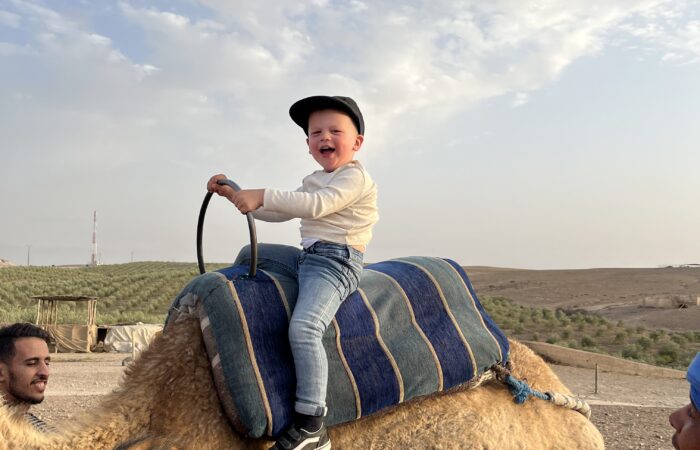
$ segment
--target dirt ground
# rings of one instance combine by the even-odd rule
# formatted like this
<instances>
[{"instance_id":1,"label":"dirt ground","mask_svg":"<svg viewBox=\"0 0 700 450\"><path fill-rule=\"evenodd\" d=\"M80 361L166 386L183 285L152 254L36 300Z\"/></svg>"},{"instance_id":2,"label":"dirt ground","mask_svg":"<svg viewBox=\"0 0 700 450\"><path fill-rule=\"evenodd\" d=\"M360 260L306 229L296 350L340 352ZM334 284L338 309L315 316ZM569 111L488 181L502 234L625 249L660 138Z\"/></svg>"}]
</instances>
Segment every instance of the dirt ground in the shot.
<instances>
[{"instance_id":1,"label":"dirt ground","mask_svg":"<svg viewBox=\"0 0 700 450\"><path fill-rule=\"evenodd\" d=\"M700 306L690 306L684 309L647 307L641 304L646 297L665 298L680 297L696 303L700 294L700 267L565 270L530 270L484 267L465 267L478 295L504 297L522 305L554 308L579 309L594 312L610 320L616 321L621 320L630 326L644 326L651 329L663 328L674 331L697 331L700 320Z\"/></svg>"},{"instance_id":2,"label":"dirt ground","mask_svg":"<svg viewBox=\"0 0 700 450\"><path fill-rule=\"evenodd\" d=\"M601 431L605 439L607 448L612 450L643 449L671 449L670 440L673 432L668 422L670 412L688 402L688 383L683 379L653 379L609 373L599 374L598 394L594 393L594 370L554 365L553 369L570 389L591 404L593 413L592 420ZM81 412L88 413L97 407L102 397L117 387L123 372L122 362L130 354L104 353L88 354L52 354L52 372L45 402L32 408L35 413L51 423L60 427L60 423Z\"/></svg>"}]
</instances>

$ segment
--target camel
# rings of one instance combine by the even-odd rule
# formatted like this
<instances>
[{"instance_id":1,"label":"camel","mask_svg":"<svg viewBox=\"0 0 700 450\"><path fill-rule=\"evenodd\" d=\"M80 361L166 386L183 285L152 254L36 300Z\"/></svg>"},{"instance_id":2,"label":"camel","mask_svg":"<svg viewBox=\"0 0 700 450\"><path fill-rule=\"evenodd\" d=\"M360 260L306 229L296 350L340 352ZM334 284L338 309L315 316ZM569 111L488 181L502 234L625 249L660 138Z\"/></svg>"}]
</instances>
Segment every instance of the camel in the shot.
<instances>
[{"instance_id":1,"label":"camel","mask_svg":"<svg viewBox=\"0 0 700 450\"><path fill-rule=\"evenodd\" d=\"M244 438L231 428L219 403L204 346L198 320L193 316L176 323L166 333L159 337L127 368L119 388L105 397L97 411L83 412L66 424L56 424L61 430L54 434L42 434L36 431L8 406L0 406L0 449L29 448L56 449L266 449L273 443L269 440ZM515 404L509 391L500 381L491 380L474 389L452 391L413 400L356 421L331 427L329 431L334 449L385 449L408 448L462 449L604 449L603 439L596 427L582 414L532 397L523 404ZM527 380L534 389L571 394L544 361L521 343L510 340L514 377Z\"/></svg>"}]
</instances>

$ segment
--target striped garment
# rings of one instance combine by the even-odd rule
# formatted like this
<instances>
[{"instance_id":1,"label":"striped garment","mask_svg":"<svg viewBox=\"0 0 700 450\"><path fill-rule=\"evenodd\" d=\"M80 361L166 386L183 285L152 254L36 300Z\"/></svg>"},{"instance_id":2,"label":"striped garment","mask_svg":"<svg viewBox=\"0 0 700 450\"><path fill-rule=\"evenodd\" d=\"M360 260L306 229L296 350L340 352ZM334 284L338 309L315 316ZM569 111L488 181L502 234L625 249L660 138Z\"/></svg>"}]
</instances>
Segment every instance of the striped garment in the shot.
<instances>
[{"instance_id":1,"label":"striped garment","mask_svg":"<svg viewBox=\"0 0 700 450\"><path fill-rule=\"evenodd\" d=\"M34 427L37 430L43 433L53 433L57 431L54 427L48 424L33 414L28 412L24 414L24 416L28 423Z\"/></svg>"},{"instance_id":2,"label":"striped garment","mask_svg":"<svg viewBox=\"0 0 700 450\"><path fill-rule=\"evenodd\" d=\"M326 423L330 425L351 421L414 398L477 382L491 375L490 367L495 364L506 365L509 349L507 339L485 312L462 268L451 260L427 257L408 257L365 266L359 289L343 302L323 340L329 363L327 402L329 410ZM272 272L259 270L255 278L247 278L248 266L237 266L198 276L188 284L173 302L165 328L182 314L193 313L199 317L220 400L231 422L238 431L251 437L276 436L291 423L295 396L295 377L293 360L287 337L288 324L297 294L296 281Z\"/></svg>"}]
</instances>

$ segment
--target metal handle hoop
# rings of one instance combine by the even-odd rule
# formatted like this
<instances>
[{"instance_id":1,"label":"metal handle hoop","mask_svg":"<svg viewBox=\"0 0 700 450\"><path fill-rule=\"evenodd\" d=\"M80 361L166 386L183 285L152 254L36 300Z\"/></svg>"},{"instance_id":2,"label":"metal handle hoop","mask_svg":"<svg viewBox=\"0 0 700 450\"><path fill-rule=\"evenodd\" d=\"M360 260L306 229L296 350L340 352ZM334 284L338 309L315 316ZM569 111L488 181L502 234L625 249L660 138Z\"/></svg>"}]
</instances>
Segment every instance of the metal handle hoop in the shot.
<instances>
[{"instance_id":1,"label":"metal handle hoop","mask_svg":"<svg viewBox=\"0 0 700 450\"><path fill-rule=\"evenodd\" d=\"M213 193L209 192L205 195L200 211L197 228L197 258L200 275L206 273L202 250L202 241L204 218L208 205ZM256 275L257 261L257 243L255 223L251 212L246 214L249 229L251 262L248 276L252 278ZM218 185L226 185L232 188L236 191L241 191L240 187L234 182L228 179L217 180Z\"/></svg>"}]
</instances>

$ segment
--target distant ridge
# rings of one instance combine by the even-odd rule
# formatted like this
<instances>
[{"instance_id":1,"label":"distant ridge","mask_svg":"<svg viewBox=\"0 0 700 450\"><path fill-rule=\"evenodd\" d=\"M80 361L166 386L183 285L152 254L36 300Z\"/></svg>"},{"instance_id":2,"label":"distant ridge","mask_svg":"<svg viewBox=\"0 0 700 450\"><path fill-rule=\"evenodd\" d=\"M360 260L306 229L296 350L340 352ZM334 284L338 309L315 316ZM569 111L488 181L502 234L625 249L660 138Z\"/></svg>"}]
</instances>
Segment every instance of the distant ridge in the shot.
<instances>
[{"instance_id":1,"label":"distant ridge","mask_svg":"<svg viewBox=\"0 0 700 450\"><path fill-rule=\"evenodd\" d=\"M15 264L7 260L1 259L0 260L0 267L10 267L15 266Z\"/></svg>"}]
</instances>

